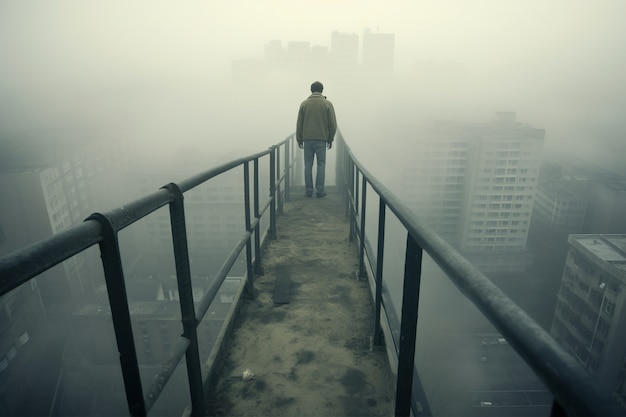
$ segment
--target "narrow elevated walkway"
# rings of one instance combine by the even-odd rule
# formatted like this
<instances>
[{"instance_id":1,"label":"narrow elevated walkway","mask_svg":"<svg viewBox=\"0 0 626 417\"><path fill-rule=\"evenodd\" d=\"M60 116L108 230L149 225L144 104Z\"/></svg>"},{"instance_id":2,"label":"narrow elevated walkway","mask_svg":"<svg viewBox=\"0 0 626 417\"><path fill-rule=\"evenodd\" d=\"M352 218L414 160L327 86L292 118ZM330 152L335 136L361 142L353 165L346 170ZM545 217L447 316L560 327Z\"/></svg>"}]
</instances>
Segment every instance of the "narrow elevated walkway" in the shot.
<instances>
[{"instance_id":1,"label":"narrow elevated walkway","mask_svg":"<svg viewBox=\"0 0 626 417\"><path fill-rule=\"evenodd\" d=\"M394 394L385 350L371 349L370 340L373 329L373 308L367 279L358 279L358 247L347 240L349 227L340 195L331 188L325 198L306 198L301 191L294 191L277 223L277 238L268 244L263 261L265 274L255 280L255 300L245 300L229 340L219 378L211 395L210 410L212 414L223 416L393 416ZM241 377L247 368L255 375L248 381Z\"/></svg>"}]
</instances>

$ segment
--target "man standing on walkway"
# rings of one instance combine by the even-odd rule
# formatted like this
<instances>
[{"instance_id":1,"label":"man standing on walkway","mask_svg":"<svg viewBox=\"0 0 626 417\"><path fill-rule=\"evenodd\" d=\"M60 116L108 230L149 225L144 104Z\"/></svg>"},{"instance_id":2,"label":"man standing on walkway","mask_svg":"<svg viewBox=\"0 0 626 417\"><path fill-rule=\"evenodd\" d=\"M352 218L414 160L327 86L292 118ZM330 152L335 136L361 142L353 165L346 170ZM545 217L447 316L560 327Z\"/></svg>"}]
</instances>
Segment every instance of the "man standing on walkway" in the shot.
<instances>
[{"instance_id":1,"label":"man standing on walkway","mask_svg":"<svg viewBox=\"0 0 626 417\"><path fill-rule=\"evenodd\" d=\"M324 190L325 176L326 149L331 149L337 127L333 104L322 95L323 87L322 82L316 81L311 86L311 95L301 103L298 114L296 133L296 139L300 148L304 150L305 173L304 171L306 196L311 197L314 190L312 172L314 157L317 161L317 168L315 185L316 197L321 198L327 194Z\"/></svg>"}]
</instances>

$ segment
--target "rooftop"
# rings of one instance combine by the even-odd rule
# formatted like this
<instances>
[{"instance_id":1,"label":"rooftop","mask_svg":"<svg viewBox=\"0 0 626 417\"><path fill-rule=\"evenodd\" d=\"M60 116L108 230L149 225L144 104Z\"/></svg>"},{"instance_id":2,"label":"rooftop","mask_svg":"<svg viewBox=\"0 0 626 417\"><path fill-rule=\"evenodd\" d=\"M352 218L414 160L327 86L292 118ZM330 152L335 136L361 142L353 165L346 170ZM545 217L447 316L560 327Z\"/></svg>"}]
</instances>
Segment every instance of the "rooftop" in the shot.
<instances>
[{"instance_id":1,"label":"rooftop","mask_svg":"<svg viewBox=\"0 0 626 417\"><path fill-rule=\"evenodd\" d=\"M610 264L624 273L626 273L626 235L600 235L590 234L584 235L570 235L570 241L574 241L606 263Z\"/></svg>"}]
</instances>

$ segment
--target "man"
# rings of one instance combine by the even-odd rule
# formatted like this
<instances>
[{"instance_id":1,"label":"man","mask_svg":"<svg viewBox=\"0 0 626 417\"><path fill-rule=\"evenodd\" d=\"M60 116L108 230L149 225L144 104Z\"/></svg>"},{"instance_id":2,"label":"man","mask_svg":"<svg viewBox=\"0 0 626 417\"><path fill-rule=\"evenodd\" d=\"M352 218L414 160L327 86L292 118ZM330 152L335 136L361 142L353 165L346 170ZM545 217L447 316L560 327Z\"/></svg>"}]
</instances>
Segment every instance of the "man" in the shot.
<instances>
[{"instance_id":1,"label":"man","mask_svg":"<svg viewBox=\"0 0 626 417\"><path fill-rule=\"evenodd\" d=\"M317 161L317 170L315 184L316 197L321 198L327 195L324 189L325 175L326 149L331 149L337 127L335 112L332 103L322 95L323 87L322 82L316 81L311 86L311 95L301 103L298 114L296 133L296 139L300 148L303 148L304 154L305 171L304 175L305 181L306 197L312 197L314 189L312 175L314 157Z\"/></svg>"}]
</instances>

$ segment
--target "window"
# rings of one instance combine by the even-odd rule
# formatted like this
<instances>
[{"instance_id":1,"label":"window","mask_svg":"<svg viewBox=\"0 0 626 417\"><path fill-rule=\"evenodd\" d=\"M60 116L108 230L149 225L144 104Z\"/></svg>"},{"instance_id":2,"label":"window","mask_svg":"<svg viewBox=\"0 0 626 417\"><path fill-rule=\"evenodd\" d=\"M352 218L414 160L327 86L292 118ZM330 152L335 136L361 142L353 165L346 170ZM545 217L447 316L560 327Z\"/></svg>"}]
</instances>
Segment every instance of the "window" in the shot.
<instances>
[{"instance_id":1,"label":"window","mask_svg":"<svg viewBox=\"0 0 626 417\"><path fill-rule=\"evenodd\" d=\"M611 317L613 316L615 308L615 303L605 300L604 311Z\"/></svg>"}]
</instances>

